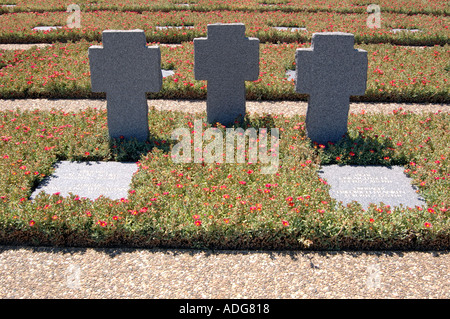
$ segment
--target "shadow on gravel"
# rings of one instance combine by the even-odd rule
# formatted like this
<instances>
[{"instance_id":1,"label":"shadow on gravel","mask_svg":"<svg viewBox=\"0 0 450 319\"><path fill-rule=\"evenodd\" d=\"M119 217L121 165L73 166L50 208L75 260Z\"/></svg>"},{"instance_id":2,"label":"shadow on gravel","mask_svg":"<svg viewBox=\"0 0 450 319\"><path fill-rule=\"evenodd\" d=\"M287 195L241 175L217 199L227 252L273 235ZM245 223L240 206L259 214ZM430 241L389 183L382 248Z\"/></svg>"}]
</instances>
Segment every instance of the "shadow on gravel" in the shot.
<instances>
[{"instance_id":1,"label":"shadow on gravel","mask_svg":"<svg viewBox=\"0 0 450 319\"><path fill-rule=\"evenodd\" d=\"M438 257L445 256L450 254L450 250L434 251L417 250L393 251L298 251L282 251L260 250L210 250L188 249L134 248L97 248L75 247L59 247L13 246L0 246L0 255L6 251L14 250L15 251L23 250L27 252L34 253L64 254L75 255L77 254L82 255L89 251L105 254L112 258L122 254L135 253L133 252L142 251L156 254L161 253L174 256L186 255L193 256L197 256L202 255L206 258L222 255L267 255L270 259L274 260L287 257L294 261L300 260L301 258L305 258L309 259L312 268L317 268L313 263L313 258L316 256L331 258L335 256L344 255L355 258L378 257L388 256L389 257L404 257L409 253L420 253L427 254L431 257Z\"/></svg>"}]
</instances>

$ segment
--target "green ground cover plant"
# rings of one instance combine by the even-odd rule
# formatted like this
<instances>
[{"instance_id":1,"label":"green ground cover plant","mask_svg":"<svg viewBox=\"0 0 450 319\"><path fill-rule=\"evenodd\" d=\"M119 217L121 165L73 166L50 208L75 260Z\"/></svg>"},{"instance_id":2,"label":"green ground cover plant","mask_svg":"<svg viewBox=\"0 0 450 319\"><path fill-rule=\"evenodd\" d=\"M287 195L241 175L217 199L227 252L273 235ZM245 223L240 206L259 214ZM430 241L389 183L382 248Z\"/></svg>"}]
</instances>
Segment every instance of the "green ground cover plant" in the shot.
<instances>
[{"instance_id":1,"label":"green ground cover plant","mask_svg":"<svg viewBox=\"0 0 450 319\"><path fill-rule=\"evenodd\" d=\"M216 23L229 23L240 22L246 24L246 36L257 37L262 42L309 42L313 33L336 31L354 33L356 43L388 43L400 45L443 45L448 43L450 17L420 14L414 15L387 13L381 14L381 28L372 29L367 27L368 13L350 13L346 14L333 12L297 12L267 11L262 12L246 11L233 11L219 10L202 12L186 10L152 12L148 11L136 12L114 11L93 11L80 13L81 19L80 28L70 28L66 27L45 32L31 30L37 26L43 25L52 26L64 26L71 14L64 11L50 12L30 12L6 14L0 15L0 22L2 26L0 33L0 43L35 43L42 42L46 43L76 41L83 39L90 41L101 41L101 31L107 29L143 29L146 33L148 42L175 43L180 43L184 41L191 41L196 37L206 36L206 30L207 24ZM271 28L272 26L305 27L308 31L281 31ZM179 29L157 30L156 26L189 26L193 28ZM419 30L418 32L393 32L392 29Z\"/></svg>"},{"instance_id":2,"label":"green ground cover plant","mask_svg":"<svg viewBox=\"0 0 450 319\"><path fill-rule=\"evenodd\" d=\"M247 11L272 11L277 10L285 12L299 12L303 11L312 12L322 11L333 12L365 12L368 5L373 4L377 4L382 7L384 12L404 13L411 14L423 13L437 15L449 15L450 9L446 0L425 1L421 0L413 0L409 1L407 6L403 0L329 0L325 1L311 0L239 0L235 1L185 0L127 0L123 1L113 0L80 0L76 1L66 0L2 0L0 4L13 4L17 6L6 8L0 8L4 12L27 12L32 11L36 12L63 11L74 2L79 5L81 10L86 11L104 10L127 11L155 11L186 10L186 4L189 4L189 10L196 11L230 10Z\"/></svg>"},{"instance_id":3,"label":"green ground cover plant","mask_svg":"<svg viewBox=\"0 0 450 319\"><path fill-rule=\"evenodd\" d=\"M105 112L90 108L76 113L32 111L7 111L0 113L1 132L0 161L2 176L0 180L0 242L45 245L106 246L122 245L142 246L262 249L316 249L427 248L440 249L449 245L450 221L449 217L450 199L448 191L450 175L449 158L449 114L441 113L419 115L400 109L389 115L350 114L349 133L341 142L327 147L311 143L305 136L303 116L291 117L249 114L234 127L277 127L280 131L279 170L274 174L260 174L261 162L250 164L174 163L171 150L176 140L171 140L172 128L191 127L196 119L202 119L206 130L205 114L192 115L181 112L150 111L150 140L146 143L118 140L108 141ZM427 206L393 208L380 203L365 210L357 203L342 206L329 196L327 183L317 176L319 165L330 163L368 165L402 165L427 201ZM140 170L134 175L128 198L113 200L103 197L93 200L71 196L64 198L57 194L41 194L33 201L29 200L30 193L42 179L52 173L52 166L57 160L92 161L137 161Z\"/></svg>"},{"instance_id":4,"label":"green ground cover plant","mask_svg":"<svg viewBox=\"0 0 450 319\"><path fill-rule=\"evenodd\" d=\"M207 115L151 110L149 115L150 139L145 143L108 139L106 111L92 108L77 112L27 110L0 111L0 244L104 247L109 246L231 249L447 249L450 245L449 140L449 114L440 112L417 114L409 112L406 105L390 114L350 114L348 135L338 143L326 145L312 144L305 134L305 116L260 115L249 114L235 123L235 128L280 128L279 168L275 174L260 174L263 164L174 163L171 151L176 141L170 139L171 131L181 127L192 129L195 120L205 119ZM218 22L241 22L246 24L247 36L260 38L260 75L258 81L246 82L247 100L306 100L307 96L295 93L294 82L287 79L286 71L295 69L295 49L309 47L313 32L340 31L355 33L355 47L367 50L369 61L367 91L363 97L351 97L352 101L375 102L449 103L449 1L397 0L250 0L228 1L190 0L155 1L147 0L0 0L0 43L50 43L50 47L25 50L0 50L0 98L105 98L104 94L91 92L88 53L89 46L99 44L103 29L144 29L149 45L161 45L162 69L174 70L175 74L164 79L162 90L148 98L191 99L206 99L207 82L194 80L193 38L206 36L206 24ZM390 207L381 202L364 210L357 202L343 206L328 195L329 185L317 175L317 170L324 164L402 166L427 203L421 207ZM57 194L41 194L34 200L28 199L36 186L53 172L53 164L59 160L84 161L129 161L138 163L138 172L134 175L128 197L116 200L101 197L95 200ZM381 9L381 29L371 29L366 26L368 4L379 4ZM81 27L72 29L65 26L70 13L65 10L73 2L81 8ZM307 31L276 31L273 26L306 27ZM32 27L57 25L63 28L46 32L32 31ZM157 30L156 26L186 26L182 29ZM418 29L422 32L392 32L391 29Z\"/></svg>"},{"instance_id":5,"label":"green ground cover plant","mask_svg":"<svg viewBox=\"0 0 450 319\"><path fill-rule=\"evenodd\" d=\"M82 41L76 43L56 44L47 48L37 48L30 50L0 51L0 98L92 98L105 97L105 94L91 93L89 65L87 54L89 46L97 43ZM406 47L381 44L379 45L357 45L357 47L368 51L369 61L367 90L364 96L351 98L355 101L427 102L449 103L448 64L450 55L449 46L419 47ZM247 82L247 100L305 100L306 96L295 92L294 81L287 79L286 71L295 68L295 49L303 47L309 47L311 43L288 43L272 44L266 43L260 45L260 78L253 82ZM161 45L162 68L175 70L174 76L165 78L161 92L148 95L152 98L189 99L206 99L207 82L194 80L193 42L185 42L180 47Z\"/></svg>"}]
</instances>

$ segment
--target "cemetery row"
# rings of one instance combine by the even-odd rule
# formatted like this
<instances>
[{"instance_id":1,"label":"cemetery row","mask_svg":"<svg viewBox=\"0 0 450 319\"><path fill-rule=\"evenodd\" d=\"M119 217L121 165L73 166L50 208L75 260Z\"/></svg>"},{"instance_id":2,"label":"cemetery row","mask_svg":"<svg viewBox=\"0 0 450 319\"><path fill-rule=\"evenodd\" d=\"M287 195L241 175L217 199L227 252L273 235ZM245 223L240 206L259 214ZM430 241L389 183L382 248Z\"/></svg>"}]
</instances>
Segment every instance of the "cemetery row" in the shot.
<instances>
[{"instance_id":1,"label":"cemetery row","mask_svg":"<svg viewBox=\"0 0 450 319\"><path fill-rule=\"evenodd\" d=\"M449 45L423 48L415 47L398 47L386 44L374 45L361 45L355 46L368 51L368 71L367 90L363 96L353 97L353 101L388 101L449 103L448 74L449 69ZM95 93L91 92L88 52L88 47L97 43L83 42L76 43L62 43L43 48L35 48L30 50L0 51L0 97L5 98L49 97L60 98L68 98L105 97L103 93ZM311 44L287 43L277 44L261 43L259 47L259 75L256 81L246 81L247 99L252 100L262 99L269 100L306 100L306 96L295 92L294 88L295 50L299 48L307 48ZM177 46L160 45L161 55L161 69L166 70L161 92L148 94L152 98L206 99L207 81L194 79L194 49L193 42L187 42Z\"/></svg>"},{"instance_id":2,"label":"cemetery row","mask_svg":"<svg viewBox=\"0 0 450 319\"><path fill-rule=\"evenodd\" d=\"M448 114L415 114L399 109L389 115L350 114L347 137L326 149L310 143L305 135L305 116L248 116L242 127L276 127L280 129L279 168L275 174L261 174L259 170L267 164L194 163L182 164L174 162L170 150L177 141L171 140L171 132L177 128L193 129L197 120L202 120L202 130L209 128L204 114L197 115L180 112L162 112L151 109L148 116L150 136L148 143L138 144L121 140L108 141L107 112L89 109L79 113L31 111L8 111L0 113L1 137L0 166L2 174L0 181L0 242L5 243L95 245L122 244L135 245L192 247L196 245L227 248L355 248L448 248L449 214L449 153ZM396 207L381 204L363 208L357 203L339 205L331 195L329 186L317 172L325 164L364 165L401 165L427 200L427 207ZM113 189L114 193L124 192L118 200L105 196L94 199L54 192L38 194L34 200L27 200L35 187L53 172L52 165L59 160L78 161L113 161L138 162L130 187L122 185ZM71 171L77 183L82 183L84 176ZM393 195L401 195L405 188L398 188ZM368 179L364 171L359 179ZM360 183L356 178L346 182ZM367 194L367 186L359 190ZM117 169L109 172L116 177ZM103 192L107 185L102 183Z\"/></svg>"},{"instance_id":3,"label":"cemetery row","mask_svg":"<svg viewBox=\"0 0 450 319\"><path fill-rule=\"evenodd\" d=\"M324 12L310 13L306 12L284 13L279 11L265 12L215 11L203 12L181 11L157 12L128 12L106 11L79 12L78 27L67 28L67 19L75 19L74 12L70 13L63 11L56 12L0 14L0 43L33 43L42 42L46 43L76 41L83 39L90 41L101 41L101 31L107 29L140 29L145 30L148 42L177 43L184 41L192 41L195 37L206 36L206 25L213 23L232 23L237 22L247 24L246 36L259 38L261 42L309 42L313 33L320 32L346 32L354 34L356 43L388 43L400 45L442 45L448 42L450 16L415 15L411 16L403 14L380 13L380 27L371 29L367 23L368 13L343 14Z\"/></svg>"},{"instance_id":4,"label":"cemetery row","mask_svg":"<svg viewBox=\"0 0 450 319\"><path fill-rule=\"evenodd\" d=\"M417 115L398 109L391 115L348 115L349 95L361 95L365 92L368 60L367 51L354 48L353 35L344 33L318 33L313 36L311 47L296 49L296 91L309 94L307 115L288 117L269 115L256 115L233 121L237 113L245 114L245 81L256 81L259 70L259 40L246 37L244 24L208 25L208 37L194 39L195 79L208 81L207 114L191 115L179 112L148 111L145 93L161 90L160 50L158 46L147 47L144 31L104 30L102 46L89 46L92 91L107 93L107 112L90 109L78 113L27 111L7 111L2 113L2 171L1 188L0 242L60 245L116 245L245 249L348 248L359 249L428 248L441 249L449 246L449 184L448 114L435 113ZM260 135L235 146L245 160L236 162L229 155L227 127L226 163L216 159L223 151L225 125L234 127L259 129ZM271 138L270 156L264 150L262 131L268 128L281 132L281 138ZM183 147L183 157L194 155L195 161L177 161L180 143ZM409 174L425 199L417 197L417 190L409 185L404 173ZM258 141L257 159L253 154L256 147L251 140ZM347 164L343 167L331 167L324 164ZM270 158L270 173L265 169ZM177 137L184 134L179 144Z\"/></svg>"},{"instance_id":5,"label":"cemetery row","mask_svg":"<svg viewBox=\"0 0 450 319\"><path fill-rule=\"evenodd\" d=\"M374 0L370 1L362 0L330 0L326 1L308 0L236 0L221 1L199 0L174 0L170 1L162 0L129 0L125 1L119 0L103 0L79 1L67 0L63 1L59 0L2 0L0 3L0 12L47 11L64 11L69 4L77 3L83 11L107 10L128 11L156 11L183 10L187 9L195 11L230 10L269 11L277 10L285 12L295 12L304 11L313 12L317 11L352 12L365 12L368 5L373 3L378 5L386 12L404 13L411 14L422 13L438 15L449 15L449 10L446 0L425 1L421 0L413 0L409 1L407 6L403 0Z\"/></svg>"}]
</instances>

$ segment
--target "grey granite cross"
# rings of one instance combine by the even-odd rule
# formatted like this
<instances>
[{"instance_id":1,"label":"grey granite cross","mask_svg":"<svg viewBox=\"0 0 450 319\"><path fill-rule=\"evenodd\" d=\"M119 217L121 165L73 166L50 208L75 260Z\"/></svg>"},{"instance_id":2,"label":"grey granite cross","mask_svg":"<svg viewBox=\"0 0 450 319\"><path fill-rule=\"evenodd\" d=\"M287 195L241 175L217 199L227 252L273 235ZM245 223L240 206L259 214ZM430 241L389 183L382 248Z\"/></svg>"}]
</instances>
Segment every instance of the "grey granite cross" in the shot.
<instances>
[{"instance_id":1,"label":"grey granite cross","mask_svg":"<svg viewBox=\"0 0 450 319\"><path fill-rule=\"evenodd\" d=\"M149 135L148 118L148 109L146 92L158 92L162 85L161 56L159 46L147 47L145 33L141 30L104 30L102 36L103 46L90 46L89 52L92 92L106 92L107 104L107 119L110 138L123 138L128 139L135 138L141 141L147 140Z\"/></svg>"},{"instance_id":2,"label":"grey granite cross","mask_svg":"<svg viewBox=\"0 0 450 319\"><path fill-rule=\"evenodd\" d=\"M354 49L354 34L335 32L313 33L311 48L301 49L296 49L296 92L309 94L308 107L306 117L306 126L307 136L314 142L325 145L329 142L337 142L347 131L348 114L351 95L364 95L366 87L368 63L366 50Z\"/></svg>"},{"instance_id":3,"label":"grey granite cross","mask_svg":"<svg viewBox=\"0 0 450 319\"><path fill-rule=\"evenodd\" d=\"M194 38L194 72L196 80L207 80L207 122L212 123L219 122L224 125L232 124L236 117L240 115L244 116L246 111L245 104L245 81L257 80L259 75L259 39L245 37L245 25L241 23L223 24L211 24L207 26L208 38Z\"/></svg>"}]
</instances>

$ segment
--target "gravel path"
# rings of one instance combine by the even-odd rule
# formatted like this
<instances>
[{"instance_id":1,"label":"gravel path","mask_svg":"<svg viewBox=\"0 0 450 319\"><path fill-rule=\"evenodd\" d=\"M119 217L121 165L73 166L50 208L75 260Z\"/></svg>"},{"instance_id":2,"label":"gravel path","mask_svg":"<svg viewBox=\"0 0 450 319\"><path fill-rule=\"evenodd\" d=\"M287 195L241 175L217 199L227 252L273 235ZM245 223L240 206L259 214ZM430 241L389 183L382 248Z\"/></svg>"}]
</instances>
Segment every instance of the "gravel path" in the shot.
<instances>
[{"instance_id":1,"label":"gravel path","mask_svg":"<svg viewBox=\"0 0 450 319\"><path fill-rule=\"evenodd\" d=\"M0 298L88 298L93 299L108 298L149 298L164 299L169 298L222 299L239 298L266 299L339 298L366 299L405 298L450 299L450 252L318 252L222 251L212 252L189 250L96 249L0 247Z\"/></svg>"},{"instance_id":2,"label":"gravel path","mask_svg":"<svg viewBox=\"0 0 450 319\"><path fill-rule=\"evenodd\" d=\"M332 299L353 298L360 299L391 298L450 299L450 251L440 252L276 252L220 251L216 252L179 250L94 249L7 247L0 247L0 298L28 298L33 299L58 298L86 299L145 298L169 299L176 298L214 299L218 298L299 299L328 298ZM69 113L88 107L106 108L105 100L44 100L0 100L0 110L17 109L62 109ZM383 104L351 103L351 112L389 112L400 107L417 112L450 112L450 105L422 104ZM246 104L248 112L282 113L287 115L305 114L307 104L303 102L250 102ZM158 109L192 112L205 111L206 101L185 101L149 100L149 106L153 105Z\"/></svg>"},{"instance_id":3,"label":"gravel path","mask_svg":"<svg viewBox=\"0 0 450 319\"><path fill-rule=\"evenodd\" d=\"M34 109L49 110L54 109L63 110L66 112L75 112L89 107L93 108L106 109L106 100L72 99L0 99L0 111L6 110L25 109ZM446 112L450 112L450 104L419 104L377 103L350 103L350 112L356 113L365 112L377 112L390 113L395 109L401 108L415 112L435 112L439 111ZM251 113L283 114L287 116L291 116L297 114L306 114L307 102L299 101L246 101L246 110ZM206 101L202 100L171 100L156 99L152 100L148 100L149 107L154 106L159 110L163 110L182 111L192 113L206 111Z\"/></svg>"}]
</instances>

